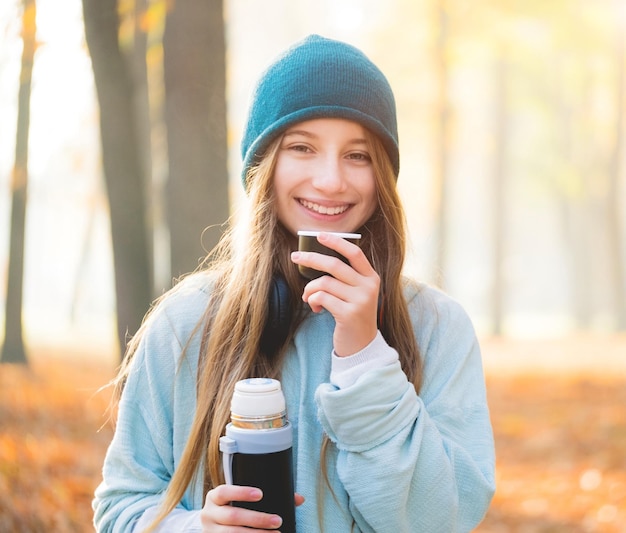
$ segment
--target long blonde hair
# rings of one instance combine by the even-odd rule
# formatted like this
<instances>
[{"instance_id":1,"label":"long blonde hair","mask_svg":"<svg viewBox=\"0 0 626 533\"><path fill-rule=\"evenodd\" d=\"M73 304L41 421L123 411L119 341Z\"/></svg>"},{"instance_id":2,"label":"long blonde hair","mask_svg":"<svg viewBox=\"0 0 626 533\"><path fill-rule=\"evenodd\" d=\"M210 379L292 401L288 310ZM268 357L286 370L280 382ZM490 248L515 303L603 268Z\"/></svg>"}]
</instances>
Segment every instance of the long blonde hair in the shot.
<instances>
[{"instance_id":1,"label":"long blonde hair","mask_svg":"<svg viewBox=\"0 0 626 533\"><path fill-rule=\"evenodd\" d=\"M159 514L148 531L152 530L179 502L196 475L203 475L205 492L224 482L220 459L219 441L229 420L231 395L236 382L247 377L264 376L279 378L286 342L278 354L262 354L258 347L267 317L267 297L273 276L279 273L286 280L293 302L299 302L305 281L300 277L289 257L295 245L295 238L278 221L275 209L273 178L277 151L282 141L280 137L272 143L259 163L250 172L247 180L250 209L248 218L226 232L217 248L211 253L203 267L216 273L216 284L202 324L202 339L199 357L197 384L197 406L189 438L178 467L171 479ZM375 174L378 206L374 214L359 230L362 234L361 247L381 279L382 311L379 327L387 342L400 353L401 366L418 391L422 378L422 364L402 290L402 271L406 242L405 217L396 189L394 172L386 152L376 136L365 131ZM289 338L297 328L301 309L294 303ZM133 339L131 350L137 345L138 339Z\"/></svg>"}]
</instances>

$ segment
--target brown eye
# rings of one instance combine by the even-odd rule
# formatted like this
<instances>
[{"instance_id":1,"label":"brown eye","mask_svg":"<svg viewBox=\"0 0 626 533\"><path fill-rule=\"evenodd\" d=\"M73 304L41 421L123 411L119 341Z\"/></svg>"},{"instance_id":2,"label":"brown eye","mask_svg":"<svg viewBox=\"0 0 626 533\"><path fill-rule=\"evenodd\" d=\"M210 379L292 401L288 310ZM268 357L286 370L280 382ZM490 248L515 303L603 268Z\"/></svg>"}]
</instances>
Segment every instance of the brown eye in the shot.
<instances>
[{"instance_id":1,"label":"brown eye","mask_svg":"<svg viewBox=\"0 0 626 533\"><path fill-rule=\"evenodd\" d=\"M292 150L299 152L307 153L311 151L309 147L305 145L300 144L290 145L289 149Z\"/></svg>"},{"instance_id":2,"label":"brown eye","mask_svg":"<svg viewBox=\"0 0 626 533\"><path fill-rule=\"evenodd\" d=\"M358 161L371 162L371 158L368 153L355 152L357 153L352 153L348 155L348 158L352 160Z\"/></svg>"}]
</instances>

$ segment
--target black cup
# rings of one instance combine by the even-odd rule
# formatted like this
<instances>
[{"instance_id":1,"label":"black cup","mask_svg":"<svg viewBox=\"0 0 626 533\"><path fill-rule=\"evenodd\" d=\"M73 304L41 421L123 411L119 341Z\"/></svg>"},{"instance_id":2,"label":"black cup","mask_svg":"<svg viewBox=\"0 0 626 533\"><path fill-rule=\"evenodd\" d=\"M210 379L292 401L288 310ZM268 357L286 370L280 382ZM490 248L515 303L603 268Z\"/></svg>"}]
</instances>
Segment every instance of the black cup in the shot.
<instances>
[{"instance_id":1,"label":"black cup","mask_svg":"<svg viewBox=\"0 0 626 533\"><path fill-rule=\"evenodd\" d=\"M333 250L323 245L317 240L317 236L323 232L317 231L298 231L298 251L315 252L338 258L348 265L350 263L344 256ZM328 273L321 271L311 268L305 266L299 265L299 271L302 276L310 280L315 279ZM326 232L338 236L358 245L362 234L356 233L348 233Z\"/></svg>"}]
</instances>

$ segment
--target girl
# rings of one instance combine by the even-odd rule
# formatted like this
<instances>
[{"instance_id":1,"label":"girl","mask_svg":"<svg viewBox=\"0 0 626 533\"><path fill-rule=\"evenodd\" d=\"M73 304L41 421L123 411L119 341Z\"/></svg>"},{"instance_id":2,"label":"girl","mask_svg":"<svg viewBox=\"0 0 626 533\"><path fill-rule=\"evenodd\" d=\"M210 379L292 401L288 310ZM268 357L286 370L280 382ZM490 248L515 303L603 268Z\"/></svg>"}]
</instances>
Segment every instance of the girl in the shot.
<instances>
[{"instance_id":1,"label":"girl","mask_svg":"<svg viewBox=\"0 0 626 533\"><path fill-rule=\"evenodd\" d=\"M478 344L470 320L459 305L440 292L402 277L406 223L396 188L399 164L395 101L385 76L362 52L347 44L312 35L287 50L263 74L254 93L242 145L244 163L243 178L250 204L246 214L225 237L202 269L184 279L156 304L130 345L127 362L116 381L121 392L116 431L105 460L102 482L95 493L95 528L102 532L155 531L249 532L280 528L281 517L228 505L234 501L253 501L263 498L257 488L225 485L218 446L229 418L234 383L243 378L265 376L281 379L294 432L294 462L298 532L452 532L472 530L484 517L494 490L494 449ZM297 252L297 230L322 230L318 241L345 256L350 263L314 252ZM329 273L311 281L299 275L298 264ZM358 246L329 232L359 232L363 236Z\"/></svg>"}]
</instances>

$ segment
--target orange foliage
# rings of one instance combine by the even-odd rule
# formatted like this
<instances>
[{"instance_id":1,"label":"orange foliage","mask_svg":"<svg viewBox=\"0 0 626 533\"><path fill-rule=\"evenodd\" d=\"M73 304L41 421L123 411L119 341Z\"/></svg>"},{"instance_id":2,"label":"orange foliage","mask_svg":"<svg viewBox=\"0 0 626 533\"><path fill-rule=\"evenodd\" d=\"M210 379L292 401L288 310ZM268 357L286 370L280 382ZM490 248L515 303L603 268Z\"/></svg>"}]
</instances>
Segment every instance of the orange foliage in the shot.
<instances>
[{"instance_id":1,"label":"orange foliage","mask_svg":"<svg viewBox=\"0 0 626 533\"><path fill-rule=\"evenodd\" d=\"M545 375L497 378L491 376L487 382L497 450L497 491L486 519L477 531L483 533L512 532L553 533L622 533L626 531L626 378L592 378Z\"/></svg>"},{"instance_id":2,"label":"orange foliage","mask_svg":"<svg viewBox=\"0 0 626 533\"><path fill-rule=\"evenodd\" d=\"M615 373L612 377L559 374L512 373L495 375L488 373L488 389L497 447L497 491L486 519L477 531L481 533L517 532L558 533L587 532L618 533L626 530L626 376ZM99 484L102 461L113 431L105 416L111 390L96 391L113 376L113 364L102 357L89 360L90 353L85 351L82 358L64 355L47 350L31 352L31 369L0 364L0 532L73 532L93 530L91 504L94 488ZM498 349L506 349L499 340Z\"/></svg>"},{"instance_id":3,"label":"orange foliage","mask_svg":"<svg viewBox=\"0 0 626 533\"><path fill-rule=\"evenodd\" d=\"M99 479L104 453L113 433L104 415L109 402L110 392L97 390L113 375L112 366L105 361L88 361L89 354L86 350L82 359L63 357L56 353L38 352L31 355L31 368L14 365L0 365L0 532L45 532L72 533L91 530L91 499Z\"/></svg>"}]
</instances>

